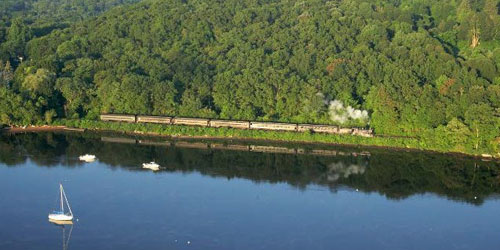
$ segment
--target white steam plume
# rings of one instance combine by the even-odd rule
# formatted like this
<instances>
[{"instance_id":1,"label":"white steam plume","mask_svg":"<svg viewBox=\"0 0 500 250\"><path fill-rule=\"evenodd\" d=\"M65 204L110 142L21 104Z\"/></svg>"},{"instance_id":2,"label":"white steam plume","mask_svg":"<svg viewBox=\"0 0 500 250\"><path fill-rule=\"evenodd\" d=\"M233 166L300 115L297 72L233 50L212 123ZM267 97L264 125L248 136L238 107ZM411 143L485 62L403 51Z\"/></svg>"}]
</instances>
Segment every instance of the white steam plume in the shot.
<instances>
[{"instance_id":1,"label":"white steam plume","mask_svg":"<svg viewBox=\"0 0 500 250\"><path fill-rule=\"evenodd\" d=\"M341 124L343 124L350 120L355 120L368 121L369 117L368 112L365 110L354 109L353 107L349 106L345 107L343 103L338 100L334 100L329 102L329 113L332 120Z\"/></svg>"}]
</instances>

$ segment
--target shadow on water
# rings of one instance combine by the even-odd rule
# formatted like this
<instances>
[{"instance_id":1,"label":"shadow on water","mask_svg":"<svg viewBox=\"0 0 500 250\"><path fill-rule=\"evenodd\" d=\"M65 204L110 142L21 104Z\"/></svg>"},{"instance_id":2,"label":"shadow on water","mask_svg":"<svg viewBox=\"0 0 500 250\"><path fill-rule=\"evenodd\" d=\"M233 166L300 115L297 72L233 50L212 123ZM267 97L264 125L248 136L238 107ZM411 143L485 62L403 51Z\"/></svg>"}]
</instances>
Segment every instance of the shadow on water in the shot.
<instances>
[{"instance_id":1,"label":"shadow on water","mask_svg":"<svg viewBox=\"0 0 500 250\"><path fill-rule=\"evenodd\" d=\"M350 188L365 192L377 192L391 199L403 199L418 194L431 193L454 200L480 205L487 199L496 198L500 190L500 164L496 162L487 162L471 158L421 152L392 151L384 149L362 149L355 147L342 147L284 144L265 144L261 142L203 141L168 141L164 138L140 138L114 134L92 133L45 132L10 135L1 135L0 146L0 162L11 167L30 161L41 167L51 167L60 166L75 168L83 166L77 156L88 153L97 155L99 161L111 167L132 171L147 171L140 168L142 163L154 160L164 168L156 174L168 172L180 172L185 173L196 172L206 176L232 178L244 178L256 182L285 183L301 189L313 184L327 187L333 192L343 188Z\"/></svg>"}]
</instances>

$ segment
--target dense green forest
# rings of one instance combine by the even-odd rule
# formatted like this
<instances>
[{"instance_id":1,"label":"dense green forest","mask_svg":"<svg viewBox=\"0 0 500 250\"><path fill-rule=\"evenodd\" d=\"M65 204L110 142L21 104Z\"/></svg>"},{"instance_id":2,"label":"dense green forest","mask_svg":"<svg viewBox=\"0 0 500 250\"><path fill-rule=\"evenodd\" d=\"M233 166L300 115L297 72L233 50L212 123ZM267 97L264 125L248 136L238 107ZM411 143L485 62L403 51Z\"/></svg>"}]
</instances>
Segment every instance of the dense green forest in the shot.
<instances>
[{"instance_id":1,"label":"dense green forest","mask_svg":"<svg viewBox=\"0 0 500 250\"><path fill-rule=\"evenodd\" d=\"M0 0L0 59L7 60L17 60L16 63L21 61L19 58L24 56L25 47L27 42L34 38L46 35L54 30L67 28L72 24L96 16L113 7L120 5L138 2L139 0L22 0Z\"/></svg>"},{"instance_id":2,"label":"dense green forest","mask_svg":"<svg viewBox=\"0 0 500 250\"><path fill-rule=\"evenodd\" d=\"M72 7L54 4L52 12L43 12L35 5L42 0L33 2L27 15L3 15L5 30L0 32L1 54L0 123L10 124L49 123L55 118L79 118L94 119L102 112L163 115L336 124L347 126L371 126L378 135L423 137L442 148L469 153L498 152L500 140L500 5L498 0L376 0L312 1L248 0L206 1L148 0L112 9L94 18L88 18L113 5L128 1L68 1ZM55 26L69 23L67 28L51 28L46 32L35 32L38 20L51 19ZM78 18L65 17L65 7L79 14ZM103 8L95 2L109 3Z\"/></svg>"}]
</instances>

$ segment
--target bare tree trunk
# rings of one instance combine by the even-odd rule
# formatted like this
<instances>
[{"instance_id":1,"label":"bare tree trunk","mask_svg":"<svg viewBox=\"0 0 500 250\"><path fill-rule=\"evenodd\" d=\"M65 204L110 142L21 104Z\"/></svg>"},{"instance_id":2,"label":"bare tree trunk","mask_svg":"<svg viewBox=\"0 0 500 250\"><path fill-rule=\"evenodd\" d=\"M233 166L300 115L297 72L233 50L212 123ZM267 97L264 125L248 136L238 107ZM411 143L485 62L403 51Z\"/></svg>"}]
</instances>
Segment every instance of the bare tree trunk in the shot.
<instances>
[{"instance_id":1,"label":"bare tree trunk","mask_svg":"<svg viewBox=\"0 0 500 250\"><path fill-rule=\"evenodd\" d=\"M471 43L470 47L474 49L475 48L480 44L479 39L480 41L480 32L479 28L477 24L477 22L475 22L473 27L471 31L472 35L471 39Z\"/></svg>"},{"instance_id":2,"label":"bare tree trunk","mask_svg":"<svg viewBox=\"0 0 500 250\"><path fill-rule=\"evenodd\" d=\"M475 149L477 150L478 149L479 141L479 132L478 128L474 129L476 130L476 136L477 140L476 138Z\"/></svg>"}]
</instances>

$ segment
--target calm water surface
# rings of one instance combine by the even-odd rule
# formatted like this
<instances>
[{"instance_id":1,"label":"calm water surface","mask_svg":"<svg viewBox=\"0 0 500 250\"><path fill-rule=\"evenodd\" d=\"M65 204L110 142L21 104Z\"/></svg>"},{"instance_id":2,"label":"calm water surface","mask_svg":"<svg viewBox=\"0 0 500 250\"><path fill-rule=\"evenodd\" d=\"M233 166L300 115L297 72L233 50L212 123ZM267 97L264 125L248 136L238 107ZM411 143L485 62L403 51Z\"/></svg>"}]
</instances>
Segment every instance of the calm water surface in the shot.
<instances>
[{"instance_id":1,"label":"calm water surface","mask_svg":"<svg viewBox=\"0 0 500 250\"><path fill-rule=\"evenodd\" d=\"M233 146L231 142L168 142L150 139L146 146L144 138L123 139L89 133L30 133L0 136L0 249L270 249L500 249L500 202L497 198L500 191L500 167L498 163L426 153L392 152L385 150L370 150L355 148L326 147L318 148L295 145L257 145L270 151L288 148L290 152L276 153L260 152L250 141ZM57 207L58 182L63 183L77 221L71 226L58 226L47 222L47 214ZM141 169L141 163L156 160L165 169L155 173ZM87 153L97 154L99 161L83 164L78 161L78 156ZM218 143L223 144L223 149L215 149Z\"/></svg>"}]
</instances>

